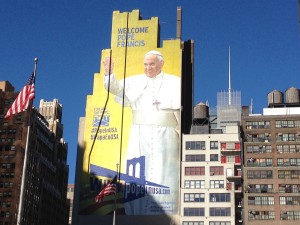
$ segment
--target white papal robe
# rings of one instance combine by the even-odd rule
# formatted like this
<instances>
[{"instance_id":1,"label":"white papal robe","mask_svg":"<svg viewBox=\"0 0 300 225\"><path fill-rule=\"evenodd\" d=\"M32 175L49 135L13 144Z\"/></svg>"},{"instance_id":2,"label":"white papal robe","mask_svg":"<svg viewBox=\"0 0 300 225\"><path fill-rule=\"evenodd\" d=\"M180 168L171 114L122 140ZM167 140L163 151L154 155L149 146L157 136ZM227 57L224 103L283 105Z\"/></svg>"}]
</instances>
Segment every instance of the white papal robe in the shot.
<instances>
[{"instance_id":1,"label":"white papal robe","mask_svg":"<svg viewBox=\"0 0 300 225\"><path fill-rule=\"evenodd\" d=\"M133 201L126 208L126 214L137 215L141 215L150 214L154 215L165 214L177 214L177 209L179 178L179 131L180 123L181 87L180 78L176 76L166 74L162 72L154 78L148 77L144 74L128 77L125 81L125 105L130 106L133 114L133 119L131 128L127 153L127 159L138 158L136 157L145 156L145 180L169 187L172 193L168 195L149 195L141 199ZM110 76L110 92L114 94L117 102L122 103L123 87L124 81L118 81L112 73ZM105 76L105 87L108 87L109 76Z\"/></svg>"}]
</instances>

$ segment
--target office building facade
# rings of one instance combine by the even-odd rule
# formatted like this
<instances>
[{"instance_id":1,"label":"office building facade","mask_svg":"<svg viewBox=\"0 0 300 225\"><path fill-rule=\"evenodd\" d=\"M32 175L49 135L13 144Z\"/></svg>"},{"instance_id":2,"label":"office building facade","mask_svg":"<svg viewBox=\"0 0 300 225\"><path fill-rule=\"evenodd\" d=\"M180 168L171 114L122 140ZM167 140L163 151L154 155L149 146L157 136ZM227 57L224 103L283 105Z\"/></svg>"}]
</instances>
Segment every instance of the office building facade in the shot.
<instances>
[{"instance_id":1,"label":"office building facade","mask_svg":"<svg viewBox=\"0 0 300 225\"><path fill-rule=\"evenodd\" d=\"M62 137L62 132L54 132L49 129L49 124L43 115L38 112L34 107L30 110L31 118L28 111L23 112L15 115L8 121L4 120L4 116L18 94L8 81L0 82L0 104L1 112L0 125L1 145L0 158L1 162L0 195L1 202L0 215L0 223L7 225L17 224L18 220L22 225L33 224L37 224L52 225L56 224L63 225L68 224L68 203L66 198L68 175L68 167L66 163L67 155L67 146ZM27 150L27 161L25 173L22 172L24 163L26 148ZM22 187L22 179L25 175L25 180ZM54 117L57 123L61 123L61 121ZM23 192L23 198L21 198L21 189ZM30 121L30 130L27 126ZM22 206L19 211L20 202Z\"/></svg>"},{"instance_id":2,"label":"office building facade","mask_svg":"<svg viewBox=\"0 0 300 225\"><path fill-rule=\"evenodd\" d=\"M247 107L243 108L242 121L242 125L244 145L244 164L243 168L244 172L244 224L247 225L253 224L257 225L264 224L278 224L282 225L286 224L290 225L299 224L300 216L300 198L299 194L300 190L300 113L299 90L292 87L285 92L285 102L283 93L277 90L273 91L268 94L268 108L263 108L263 114L251 114Z\"/></svg>"}]
</instances>

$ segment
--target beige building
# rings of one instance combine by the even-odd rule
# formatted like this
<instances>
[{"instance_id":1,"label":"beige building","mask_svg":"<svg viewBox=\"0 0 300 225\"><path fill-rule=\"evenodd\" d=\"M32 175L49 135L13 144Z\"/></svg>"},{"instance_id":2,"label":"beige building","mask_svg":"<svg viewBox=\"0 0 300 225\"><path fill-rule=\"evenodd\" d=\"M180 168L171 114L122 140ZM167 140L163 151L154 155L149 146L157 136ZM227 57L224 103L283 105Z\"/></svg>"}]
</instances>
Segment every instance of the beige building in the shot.
<instances>
[{"instance_id":1,"label":"beige building","mask_svg":"<svg viewBox=\"0 0 300 225\"><path fill-rule=\"evenodd\" d=\"M243 168L244 172L244 225L252 224L259 225L263 224L282 225L294 225L299 224L300 216L300 198L299 194L300 190L300 115L299 90L295 88L291 88L286 91L286 99L284 103L283 98L283 93L279 91L270 92L268 96L268 108L263 108L263 114L251 114L248 108L243 108L242 120L242 124L244 144L244 164Z\"/></svg>"}]
</instances>

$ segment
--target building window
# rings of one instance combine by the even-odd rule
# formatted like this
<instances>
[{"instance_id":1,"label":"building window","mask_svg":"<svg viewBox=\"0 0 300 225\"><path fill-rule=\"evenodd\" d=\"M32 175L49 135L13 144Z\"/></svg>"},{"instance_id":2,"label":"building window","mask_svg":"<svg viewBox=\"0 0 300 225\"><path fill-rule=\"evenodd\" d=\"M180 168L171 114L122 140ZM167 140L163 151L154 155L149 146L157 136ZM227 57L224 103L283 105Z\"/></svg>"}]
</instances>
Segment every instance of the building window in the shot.
<instances>
[{"instance_id":1,"label":"building window","mask_svg":"<svg viewBox=\"0 0 300 225\"><path fill-rule=\"evenodd\" d=\"M281 154L282 153L295 153L295 152L299 153L300 151L300 145L278 145L276 146L277 152L277 153Z\"/></svg>"},{"instance_id":2,"label":"building window","mask_svg":"<svg viewBox=\"0 0 300 225\"><path fill-rule=\"evenodd\" d=\"M231 222L229 221L211 221L210 220L209 225L231 225Z\"/></svg>"},{"instance_id":3,"label":"building window","mask_svg":"<svg viewBox=\"0 0 300 225\"><path fill-rule=\"evenodd\" d=\"M210 200L210 202L230 202L230 193L211 193L209 194Z\"/></svg>"},{"instance_id":4,"label":"building window","mask_svg":"<svg viewBox=\"0 0 300 225\"><path fill-rule=\"evenodd\" d=\"M218 141L210 141L210 149L218 149Z\"/></svg>"},{"instance_id":5,"label":"building window","mask_svg":"<svg viewBox=\"0 0 300 225\"><path fill-rule=\"evenodd\" d=\"M209 208L209 216L231 216L231 208L229 207L213 207Z\"/></svg>"},{"instance_id":6,"label":"building window","mask_svg":"<svg viewBox=\"0 0 300 225\"><path fill-rule=\"evenodd\" d=\"M224 175L224 167L222 166L211 166L210 169L210 174L211 176L216 175Z\"/></svg>"},{"instance_id":7,"label":"building window","mask_svg":"<svg viewBox=\"0 0 300 225\"><path fill-rule=\"evenodd\" d=\"M205 141L186 141L186 150L203 150L207 149L205 147Z\"/></svg>"},{"instance_id":8,"label":"building window","mask_svg":"<svg viewBox=\"0 0 300 225\"><path fill-rule=\"evenodd\" d=\"M278 173L278 178L281 179L299 179L300 177L300 171L296 170L279 170Z\"/></svg>"},{"instance_id":9,"label":"building window","mask_svg":"<svg viewBox=\"0 0 300 225\"><path fill-rule=\"evenodd\" d=\"M299 193L300 191L300 184L279 184L279 192L282 193Z\"/></svg>"},{"instance_id":10,"label":"building window","mask_svg":"<svg viewBox=\"0 0 300 225\"><path fill-rule=\"evenodd\" d=\"M204 225L204 222L202 221L184 221L183 220L182 225Z\"/></svg>"},{"instance_id":11,"label":"building window","mask_svg":"<svg viewBox=\"0 0 300 225\"><path fill-rule=\"evenodd\" d=\"M210 188L215 189L225 188L224 187L224 181L222 180L211 180L210 183Z\"/></svg>"},{"instance_id":12,"label":"building window","mask_svg":"<svg viewBox=\"0 0 300 225\"><path fill-rule=\"evenodd\" d=\"M271 179L273 178L272 173L272 171L270 170L250 170L248 171L247 172L247 178L250 179Z\"/></svg>"},{"instance_id":13,"label":"building window","mask_svg":"<svg viewBox=\"0 0 300 225\"><path fill-rule=\"evenodd\" d=\"M300 205L300 196L280 196L279 199L280 205Z\"/></svg>"},{"instance_id":14,"label":"building window","mask_svg":"<svg viewBox=\"0 0 300 225\"><path fill-rule=\"evenodd\" d=\"M300 139L300 137L299 136L294 134L295 133L278 133L276 136L276 140L279 141L284 141L282 142L291 141L299 141Z\"/></svg>"},{"instance_id":15,"label":"building window","mask_svg":"<svg viewBox=\"0 0 300 225\"><path fill-rule=\"evenodd\" d=\"M185 193L184 196L184 202L204 202L205 200L205 194L203 193Z\"/></svg>"},{"instance_id":16,"label":"building window","mask_svg":"<svg viewBox=\"0 0 300 225\"><path fill-rule=\"evenodd\" d=\"M248 213L248 220L274 220L275 218L275 212L273 211L257 211L249 210Z\"/></svg>"},{"instance_id":17,"label":"building window","mask_svg":"<svg viewBox=\"0 0 300 225\"><path fill-rule=\"evenodd\" d=\"M246 147L247 153L271 153L272 151L271 145L249 145Z\"/></svg>"},{"instance_id":18,"label":"building window","mask_svg":"<svg viewBox=\"0 0 300 225\"><path fill-rule=\"evenodd\" d=\"M204 175L205 175L205 167L185 167L185 175L188 176Z\"/></svg>"},{"instance_id":19,"label":"building window","mask_svg":"<svg viewBox=\"0 0 300 225\"><path fill-rule=\"evenodd\" d=\"M189 189L204 189L205 187L205 181L203 180L185 180L184 184L184 188Z\"/></svg>"},{"instance_id":20,"label":"building window","mask_svg":"<svg viewBox=\"0 0 300 225\"><path fill-rule=\"evenodd\" d=\"M248 199L248 205L274 205L274 197L264 196L249 196Z\"/></svg>"},{"instance_id":21,"label":"building window","mask_svg":"<svg viewBox=\"0 0 300 225\"><path fill-rule=\"evenodd\" d=\"M272 165L272 158L248 158L247 161L247 166L252 167L271 167Z\"/></svg>"},{"instance_id":22,"label":"building window","mask_svg":"<svg viewBox=\"0 0 300 225\"><path fill-rule=\"evenodd\" d=\"M184 216L194 216L192 217L197 216L205 216L204 213L204 208L184 208Z\"/></svg>"},{"instance_id":23,"label":"building window","mask_svg":"<svg viewBox=\"0 0 300 225\"><path fill-rule=\"evenodd\" d=\"M262 129L269 128L270 126L270 121L247 121L246 124L246 129Z\"/></svg>"},{"instance_id":24,"label":"building window","mask_svg":"<svg viewBox=\"0 0 300 225\"><path fill-rule=\"evenodd\" d=\"M273 188L273 184L251 184L247 185L247 191L250 193L272 193L274 192Z\"/></svg>"},{"instance_id":25,"label":"building window","mask_svg":"<svg viewBox=\"0 0 300 225\"><path fill-rule=\"evenodd\" d=\"M185 156L186 160L186 162L205 162L205 154L195 154L193 155L187 155Z\"/></svg>"},{"instance_id":26,"label":"building window","mask_svg":"<svg viewBox=\"0 0 300 225\"><path fill-rule=\"evenodd\" d=\"M210 154L210 161L218 161L218 154Z\"/></svg>"},{"instance_id":27,"label":"building window","mask_svg":"<svg viewBox=\"0 0 300 225\"><path fill-rule=\"evenodd\" d=\"M300 158L278 158L277 161L277 166L300 166Z\"/></svg>"},{"instance_id":28,"label":"building window","mask_svg":"<svg viewBox=\"0 0 300 225\"><path fill-rule=\"evenodd\" d=\"M300 220L300 211L281 211L280 215L280 219L283 220Z\"/></svg>"}]
</instances>

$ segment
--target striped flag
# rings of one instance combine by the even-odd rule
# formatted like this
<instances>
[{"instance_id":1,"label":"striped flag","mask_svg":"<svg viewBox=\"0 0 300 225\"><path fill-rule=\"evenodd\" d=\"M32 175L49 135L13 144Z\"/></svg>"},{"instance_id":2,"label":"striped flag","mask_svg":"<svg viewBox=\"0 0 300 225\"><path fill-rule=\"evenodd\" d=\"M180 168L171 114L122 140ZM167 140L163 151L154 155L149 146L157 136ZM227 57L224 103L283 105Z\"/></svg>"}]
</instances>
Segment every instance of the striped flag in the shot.
<instances>
[{"instance_id":1,"label":"striped flag","mask_svg":"<svg viewBox=\"0 0 300 225\"><path fill-rule=\"evenodd\" d=\"M110 181L101 191L95 198L95 200L97 203L101 203L102 202L104 197L110 195L115 195L116 193L116 187L117 179L117 175L113 178L114 179Z\"/></svg>"},{"instance_id":2,"label":"striped flag","mask_svg":"<svg viewBox=\"0 0 300 225\"><path fill-rule=\"evenodd\" d=\"M12 115L19 113L26 110L28 107L30 100L34 99L35 95L35 89L34 85L35 81L35 74L33 73L30 77L28 81L19 94L7 112L5 116L5 119L10 119Z\"/></svg>"}]
</instances>

